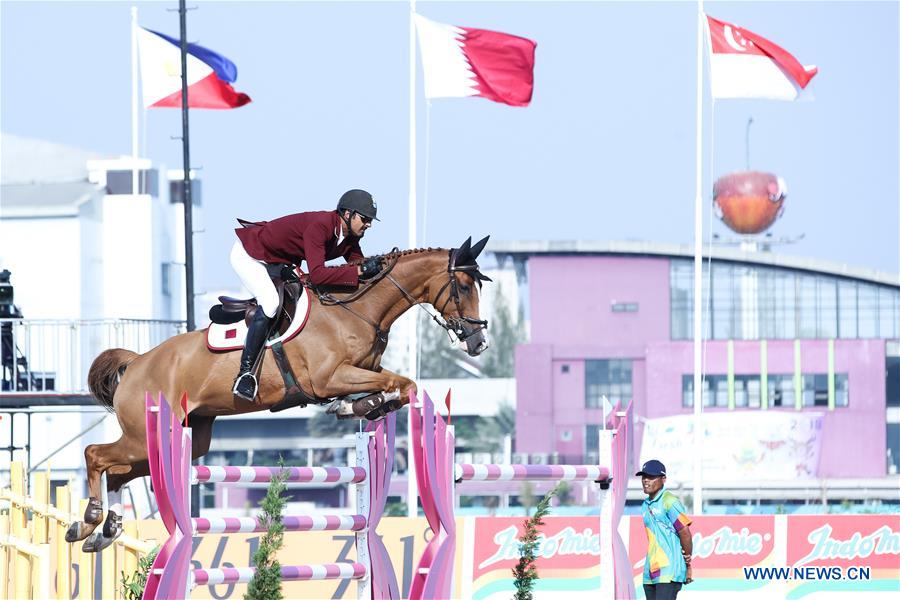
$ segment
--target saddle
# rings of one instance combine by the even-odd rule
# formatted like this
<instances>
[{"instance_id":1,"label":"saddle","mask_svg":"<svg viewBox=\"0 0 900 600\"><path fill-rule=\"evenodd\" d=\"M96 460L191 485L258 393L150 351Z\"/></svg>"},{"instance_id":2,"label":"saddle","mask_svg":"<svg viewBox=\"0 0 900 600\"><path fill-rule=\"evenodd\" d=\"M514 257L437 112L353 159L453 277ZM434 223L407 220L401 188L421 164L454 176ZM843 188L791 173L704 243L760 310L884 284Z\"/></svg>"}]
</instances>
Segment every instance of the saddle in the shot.
<instances>
[{"instance_id":1,"label":"saddle","mask_svg":"<svg viewBox=\"0 0 900 600\"><path fill-rule=\"evenodd\" d=\"M278 294L279 304L275 320L270 327L267 338L278 338L284 336L292 326L296 310L306 285L305 276L299 274L291 265L271 264L265 265ZM302 391L297 381L282 344L281 340L268 343L284 381L285 395L283 400L270 408L270 412L277 412L297 406L303 407L310 403L323 404L331 400L311 397ZM220 304L210 307L209 316L212 322L221 325L227 325L244 321L248 325L259 308L256 298L242 299L219 295ZM258 373L266 353L264 348L259 354L253 372Z\"/></svg>"},{"instance_id":2,"label":"saddle","mask_svg":"<svg viewBox=\"0 0 900 600\"><path fill-rule=\"evenodd\" d=\"M272 332L284 333L289 325L297 302L303 292L304 283L291 265L281 264L267 264L266 268L278 294L279 302L276 320L272 326ZM258 308L258 304L256 298L242 299L225 296L218 296L220 303L210 308L209 314L210 320L214 323L225 325L238 322L243 319L248 326Z\"/></svg>"}]
</instances>

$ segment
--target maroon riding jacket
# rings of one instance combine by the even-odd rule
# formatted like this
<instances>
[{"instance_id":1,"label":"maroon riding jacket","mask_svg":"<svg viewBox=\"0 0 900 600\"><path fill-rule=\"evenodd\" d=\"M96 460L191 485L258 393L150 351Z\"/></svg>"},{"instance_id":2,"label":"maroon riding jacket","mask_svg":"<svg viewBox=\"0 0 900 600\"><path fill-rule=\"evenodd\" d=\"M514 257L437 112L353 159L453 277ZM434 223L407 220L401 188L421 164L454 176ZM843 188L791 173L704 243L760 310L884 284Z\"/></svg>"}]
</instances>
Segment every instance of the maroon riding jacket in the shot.
<instances>
[{"instance_id":1,"label":"maroon riding jacket","mask_svg":"<svg viewBox=\"0 0 900 600\"><path fill-rule=\"evenodd\" d=\"M293 214L270 221L257 222L235 230L245 249L252 258L269 263L284 263L298 265L305 259L311 282L315 285L359 286L357 266L347 265L328 267L324 262L343 256L348 262L363 259L358 237L348 235L338 244L341 220L336 211L318 211Z\"/></svg>"}]
</instances>

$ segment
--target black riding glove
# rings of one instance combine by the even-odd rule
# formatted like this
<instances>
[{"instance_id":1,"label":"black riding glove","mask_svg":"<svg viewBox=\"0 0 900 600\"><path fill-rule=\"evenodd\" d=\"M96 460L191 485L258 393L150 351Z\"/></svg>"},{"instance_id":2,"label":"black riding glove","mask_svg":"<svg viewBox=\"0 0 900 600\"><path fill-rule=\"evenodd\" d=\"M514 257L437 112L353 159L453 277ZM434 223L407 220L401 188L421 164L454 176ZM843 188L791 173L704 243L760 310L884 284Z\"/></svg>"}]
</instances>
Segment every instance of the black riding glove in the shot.
<instances>
[{"instance_id":1,"label":"black riding glove","mask_svg":"<svg viewBox=\"0 0 900 600\"><path fill-rule=\"evenodd\" d=\"M366 258L361 266L361 270L360 279L366 280L372 278L380 272L381 268L380 261L374 257Z\"/></svg>"}]
</instances>

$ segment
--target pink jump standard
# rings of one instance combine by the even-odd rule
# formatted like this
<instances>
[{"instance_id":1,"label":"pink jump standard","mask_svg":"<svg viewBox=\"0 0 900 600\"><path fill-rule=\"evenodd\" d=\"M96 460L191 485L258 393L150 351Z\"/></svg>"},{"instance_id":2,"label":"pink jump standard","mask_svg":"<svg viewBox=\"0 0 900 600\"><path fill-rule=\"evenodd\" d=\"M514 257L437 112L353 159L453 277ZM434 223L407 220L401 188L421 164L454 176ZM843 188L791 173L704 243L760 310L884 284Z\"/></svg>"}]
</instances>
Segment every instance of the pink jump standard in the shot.
<instances>
[{"instance_id":1,"label":"pink jump standard","mask_svg":"<svg viewBox=\"0 0 900 600\"><path fill-rule=\"evenodd\" d=\"M631 599L636 596L625 544L618 533L618 525L623 512L628 478L628 462L630 407L625 411L610 415L604 429L599 432L599 465L540 465L456 464L454 431L436 411L426 392L421 402L411 395L410 404L417 481L424 512L434 535L426 547L415 571L409 597L413 600L462 597L459 590L453 590L453 572L456 543L454 510L455 483L465 480L496 481L556 480L577 481L594 481L600 485L600 600Z\"/></svg>"},{"instance_id":2,"label":"pink jump standard","mask_svg":"<svg viewBox=\"0 0 900 600\"><path fill-rule=\"evenodd\" d=\"M192 589L199 585L250 582L255 568L193 569L190 564L192 535L265 531L263 525L255 518L190 518L190 485L207 482L268 482L281 467L191 467L191 433L182 426L160 393L158 404L148 392L146 399L146 418L148 454L152 479L160 515L169 533L154 562L142 598L148 600L189 597ZM397 582L389 556L380 538L374 533L383 513L393 464L395 429L395 415L390 415L376 425L370 423L367 432L356 434L356 467L287 467L289 483L356 483L358 515L284 516L285 531L347 530L356 532L357 562L288 566L281 567L281 578L286 581L333 579L355 579L358 583L358 599L374 599L399 598Z\"/></svg>"}]
</instances>

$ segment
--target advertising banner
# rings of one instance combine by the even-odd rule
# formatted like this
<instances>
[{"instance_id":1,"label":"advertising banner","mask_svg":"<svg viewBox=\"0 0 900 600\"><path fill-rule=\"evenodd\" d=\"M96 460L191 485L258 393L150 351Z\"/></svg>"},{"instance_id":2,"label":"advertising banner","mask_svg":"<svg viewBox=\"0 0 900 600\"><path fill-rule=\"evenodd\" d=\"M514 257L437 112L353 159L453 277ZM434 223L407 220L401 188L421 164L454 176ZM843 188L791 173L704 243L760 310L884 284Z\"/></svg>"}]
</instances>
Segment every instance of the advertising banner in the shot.
<instances>
[{"instance_id":1,"label":"advertising banner","mask_svg":"<svg viewBox=\"0 0 900 600\"><path fill-rule=\"evenodd\" d=\"M769 411L704 413L701 418L704 425L704 445L708 448L717 448L716 452L706 453L703 462L703 476L706 483L730 482L750 480L790 480L817 477L821 441L823 415L819 413ZM694 415L678 415L647 420L644 428L640 463L655 458L664 460L671 480L685 481L693 471L693 431Z\"/></svg>"},{"instance_id":2,"label":"advertising banner","mask_svg":"<svg viewBox=\"0 0 900 600\"><path fill-rule=\"evenodd\" d=\"M745 516L739 515L695 517L692 524L694 583L684 587L678 598L757 598L880 597L900 597L900 515ZM519 559L518 538L523 530L524 517L458 517L454 597L468 599L510 599L515 591L512 569ZM535 598L595 598L599 584L600 568L598 518L549 516L541 530ZM378 529L392 558L400 589L408 592L414 567L430 535L425 519L393 518L384 518ZM356 553L351 532L320 532L287 533L279 557L283 564L312 564L355 560ZM191 560L195 567L248 566L261 534L222 534L196 537ZM643 597L642 578L648 540L640 516L626 516L619 528L627 546L638 599ZM356 583L345 581L283 582L284 598L356 598ZM246 590L246 585L218 585L196 588L190 598L240 599ZM159 521L142 521L139 534L144 538L164 539L164 529Z\"/></svg>"},{"instance_id":3,"label":"advertising banner","mask_svg":"<svg viewBox=\"0 0 900 600\"><path fill-rule=\"evenodd\" d=\"M812 580L794 580L789 587L789 597L798 598L815 593L834 592L856 593L865 592L885 592L900 593L900 515L861 515L837 517L824 515L792 516L787 519L787 565L794 567L814 567L818 573L828 573L824 569L839 567L842 574L849 573L850 569L869 568L868 577L858 577L839 579L818 577Z\"/></svg>"},{"instance_id":4,"label":"advertising banner","mask_svg":"<svg viewBox=\"0 0 900 600\"><path fill-rule=\"evenodd\" d=\"M600 543L598 529L599 521L598 517L579 517L557 518L547 517L541 530L537 564L540 576L535 585L535 598L559 598L563 592L566 598L595 598L600 580ZM470 517L474 539L466 540L473 545L470 577L464 577L460 597L484 600L488 599L507 600L516 594L512 570L519 561L519 538L524 532L524 517Z\"/></svg>"}]
</instances>

